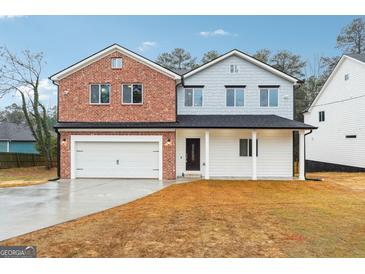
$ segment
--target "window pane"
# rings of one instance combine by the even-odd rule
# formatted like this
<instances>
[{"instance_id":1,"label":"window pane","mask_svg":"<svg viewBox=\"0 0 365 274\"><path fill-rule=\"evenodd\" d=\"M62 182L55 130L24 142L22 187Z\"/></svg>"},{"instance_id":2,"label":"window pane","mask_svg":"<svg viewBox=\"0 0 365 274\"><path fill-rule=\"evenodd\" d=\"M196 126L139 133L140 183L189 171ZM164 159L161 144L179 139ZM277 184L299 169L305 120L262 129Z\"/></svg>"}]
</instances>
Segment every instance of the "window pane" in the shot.
<instances>
[{"instance_id":1,"label":"window pane","mask_svg":"<svg viewBox=\"0 0 365 274\"><path fill-rule=\"evenodd\" d=\"M264 107L267 106L268 106L268 90L266 89L261 89L260 92L260 106Z\"/></svg>"},{"instance_id":2,"label":"window pane","mask_svg":"<svg viewBox=\"0 0 365 274\"><path fill-rule=\"evenodd\" d=\"M131 94L131 89L132 89L131 85L123 85L123 103L130 103L132 102L131 97L132 97Z\"/></svg>"},{"instance_id":3,"label":"window pane","mask_svg":"<svg viewBox=\"0 0 365 274\"><path fill-rule=\"evenodd\" d=\"M113 58L112 61L112 68L121 68L122 66L122 59L120 58Z\"/></svg>"},{"instance_id":4,"label":"window pane","mask_svg":"<svg viewBox=\"0 0 365 274\"><path fill-rule=\"evenodd\" d=\"M226 92L226 106L234 106L234 89L227 89Z\"/></svg>"},{"instance_id":5,"label":"window pane","mask_svg":"<svg viewBox=\"0 0 365 274\"><path fill-rule=\"evenodd\" d=\"M202 93L202 89L198 88L197 88L195 89L194 90L194 106L202 106L202 100L203 102Z\"/></svg>"},{"instance_id":6,"label":"window pane","mask_svg":"<svg viewBox=\"0 0 365 274\"><path fill-rule=\"evenodd\" d=\"M244 106L244 90L240 88L238 89L236 89L236 106Z\"/></svg>"},{"instance_id":7,"label":"window pane","mask_svg":"<svg viewBox=\"0 0 365 274\"><path fill-rule=\"evenodd\" d=\"M239 148L239 155L242 156L248 156L248 140L246 139L240 139Z\"/></svg>"},{"instance_id":8,"label":"window pane","mask_svg":"<svg viewBox=\"0 0 365 274\"><path fill-rule=\"evenodd\" d=\"M109 99L110 87L109 85L101 85L101 102L99 103L109 103Z\"/></svg>"},{"instance_id":9,"label":"window pane","mask_svg":"<svg viewBox=\"0 0 365 274\"><path fill-rule=\"evenodd\" d=\"M138 84L134 84L133 87L133 103L142 103L142 85Z\"/></svg>"},{"instance_id":10,"label":"window pane","mask_svg":"<svg viewBox=\"0 0 365 274\"><path fill-rule=\"evenodd\" d=\"M270 92L270 105L271 107L275 107L278 106L278 90L276 89L271 89Z\"/></svg>"},{"instance_id":11,"label":"window pane","mask_svg":"<svg viewBox=\"0 0 365 274\"><path fill-rule=\"evenodd\" d=\"M99 103L99 85L91 85L91 95L90 102L93 103Z\"/></svg>"},{"instance_id":12,"label":"window pane","mask_svg":"<svg viewBox=\"0 0 365 274\"><path fill-rule=\"evenodd\" d=\"M193 90L191 89L185 89L185 106L192 106L193 100Z\"/></svg>"}]
</instances>

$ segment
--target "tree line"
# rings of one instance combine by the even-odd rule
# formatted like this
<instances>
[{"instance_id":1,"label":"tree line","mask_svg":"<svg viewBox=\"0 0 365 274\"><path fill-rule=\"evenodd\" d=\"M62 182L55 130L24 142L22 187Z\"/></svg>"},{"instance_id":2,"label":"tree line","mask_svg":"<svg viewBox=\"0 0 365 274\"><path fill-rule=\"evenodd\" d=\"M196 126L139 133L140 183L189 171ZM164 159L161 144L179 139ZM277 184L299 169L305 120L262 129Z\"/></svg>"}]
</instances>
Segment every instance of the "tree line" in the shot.
<instances>
[{"instance_id":1,"label":"tree line","mask_svg":"<svg viewBox=\"0 0 365 274\"><path fill-rule=\"evenodd\" d=\"M47 159L47 168L51 167L52 155L55 148L55 138L52 134L52 128L56 121L56 107L49 109L39 100L40 96L39 86L41 73L45 63L42 53L33 53L28 50L23 51L19 56L4 47L0 47L0 99L5 95L17 93L21 99L20 106L14 103L0 112L0 121L4 121L27 124L36 140L38 149ZM295 118L299 120L303 119L302 113L312 102L320 90L341 56L321 56L312 61L304 60L302 56L286 50L274 52L266 48L254 53L253 57L297 78L306 80L296 91L295 104ZM221 54L215 50L207 51L199 61L183 48L177 48L169 52L162 53L156 58L157 63L169 69L181 72L193 69L216 58ZM343 28L337 37L335 47L339 49L344 53L356 53L361 54L365 53L365 20L360 16Z\"/></svg>"}]
</instances>

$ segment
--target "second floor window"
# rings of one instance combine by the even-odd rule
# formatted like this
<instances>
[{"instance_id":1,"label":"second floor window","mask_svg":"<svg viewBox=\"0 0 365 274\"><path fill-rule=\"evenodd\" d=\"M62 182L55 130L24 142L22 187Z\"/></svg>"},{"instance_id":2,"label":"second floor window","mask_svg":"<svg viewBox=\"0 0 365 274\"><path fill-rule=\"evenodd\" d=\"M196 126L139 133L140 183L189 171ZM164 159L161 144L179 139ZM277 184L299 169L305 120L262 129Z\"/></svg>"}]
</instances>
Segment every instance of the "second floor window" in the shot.
<instances>
[{"instance_id":1,"label":"second floor window","mask_svg":"<svg viewBox=\"0 0 365 274\"><path fill-rule=\"evenodd\" d=\"M184 105L187 106L202 106L203 98L203 92L202 88L185 88L185 101Z\"/></svg>"},{"instance_id":2,"label":"second floor window","mask_svg":"<svg viewBox=\"0 0 365 274\"><path fill-rule=\"evenodd\" d=\"M92 84L90 87L90 103L93 104L109 104L110 102L110 85L108 84Z\"/></svg>"},{"instance_id":3,"label":"second floor window","mask_svg":"<svg viewBox=\"0 0 365 274\"><path fill-rule=\"evenodd\" d=\"M142 104L143 102L143 88L142 84L123 84L122 87L122 103L125 104Z\"/></svg>"},{"instance_id":4,"label":"second floor window","mask_svg":"<svg viewBox=\"0 0 365 274\"><path fill-rule=\"evenodd\" d=\"M278 89L276 88L261 88L260 91L260 106L263 107L277 107L278 105Z\"/></svg>"},{"instance_id":5,"label":"second floor window","mask_svg":"<svg viewBox=\"0 0 365 274\"><path fill-rule=\"evenodd\" d=\"M230 107L231 106L244 106L244 89L242 88L226 88L226 106Z\"/></svg>"}]
</instances>

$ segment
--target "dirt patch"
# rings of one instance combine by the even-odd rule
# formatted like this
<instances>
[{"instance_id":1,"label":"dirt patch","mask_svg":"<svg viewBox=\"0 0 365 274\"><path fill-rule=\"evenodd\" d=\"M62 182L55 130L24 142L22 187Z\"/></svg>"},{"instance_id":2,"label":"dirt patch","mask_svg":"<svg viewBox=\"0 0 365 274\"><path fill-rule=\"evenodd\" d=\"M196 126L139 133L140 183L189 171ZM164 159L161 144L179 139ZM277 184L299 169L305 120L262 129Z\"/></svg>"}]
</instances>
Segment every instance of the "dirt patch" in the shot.
<instances>
[{"instance_id":1,"label":"dirt patch","mask_svg":"<svg viewBox=\"0 0 365 274\"><path fill-rule=\"evenodd\" d=\"M0 188L11 187L26 186L45 183L49 181L48 180L56 178L57 171L55 167L49 170L42 166L38 167L18 168L4 169L0 169Z\"/></svg>"}]
</instances>

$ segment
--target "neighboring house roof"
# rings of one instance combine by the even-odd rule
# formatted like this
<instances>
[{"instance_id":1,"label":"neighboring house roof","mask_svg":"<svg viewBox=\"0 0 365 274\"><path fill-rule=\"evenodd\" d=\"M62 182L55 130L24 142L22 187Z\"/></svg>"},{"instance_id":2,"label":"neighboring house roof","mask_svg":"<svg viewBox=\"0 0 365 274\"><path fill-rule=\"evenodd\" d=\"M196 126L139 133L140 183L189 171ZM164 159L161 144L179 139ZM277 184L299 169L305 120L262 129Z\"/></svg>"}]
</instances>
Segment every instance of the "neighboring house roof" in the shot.
<instances>
[{"instance_id":1,"label":"neighboring house roof","mask_svg":"<svg viewBox=\"0 0 365 274\"><path fill-rule=\"evenodd\" d=\"M74 72L79 70L88 65L94 62L115 51L118 51L137 61L146 65L174 79L180 79L180 75L170 70L165 68L158 64L140 55L117 44L114 44L110 46L94 54L93 54L86 58L58 72L49 78L53 81L58 81Z\"/></svg>"},{"instance_id":2,"label":"neighboring house roof","mask_svg":"<svg viewBox=\"0 0 365 274\"><path fill-rule=\"evenodd\" d=\"M239 57L262 68L287 80L294 83L302 83L303 81L295 77L281 71L255 58L243 52L236 49L234 49L230 51L196 68L192 70L191 70L183 75L184 78L187 78L213 65L224 60L225 59L234 55Z\"/></svg>"},{"instance_id":3,"label":"neighboring house roof","mask_svg":"<svg viewBox=\"0 0 365 274\"><path fill-rule=\"evenodd\" d=\"M320 91L317 95L315 99L313 101L310 106L304 113L309 112L310 112L313 107L317 102L322 95L324 91L330 82L341 65L346 59L354 60L355 61L365 65L365 54L344 54L337 63L335 67L327 79Z\"/></svg>"},{"instance_id":4,"label":"neighboring house roof","mask_svg":"<svg viewBox=\"0 0 365 274\"><path fill-rule=\"evenodd\" d=\"M346 56L348 56L364 63L365 63L365 54L358 54L354 53L356 54L346 54Z\"/></svg>"},{"instance_id":5,"label":"neighboring house roof","mask_svg":"<svg viewBox=\"0 0 365 274\"><path fill-rule=\"evenodd\" d=\"M0 140L15 141L35 141L35 139L32 134L31 131L28 126L20 124L20 125L14 123L4 122L0 122Z\"/></svg>"},{"instance_id":6,"label":"neighboring house roof","mask_svg":"<svg viewBox=\"0 0 365 274\"><path fill-rule=\"evenodd\" d=\"M68 129L73 128L219 128L264 129L313 129L317 128L298 121L292 120L275 115L177 115L177 122L80 122L70 122L58 123L54 126L59 129L66 128Z\"/></svg>"}]
</instances>

